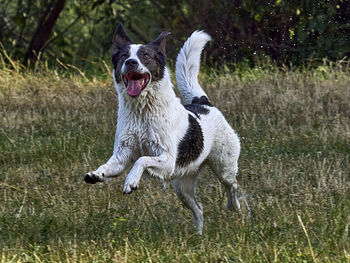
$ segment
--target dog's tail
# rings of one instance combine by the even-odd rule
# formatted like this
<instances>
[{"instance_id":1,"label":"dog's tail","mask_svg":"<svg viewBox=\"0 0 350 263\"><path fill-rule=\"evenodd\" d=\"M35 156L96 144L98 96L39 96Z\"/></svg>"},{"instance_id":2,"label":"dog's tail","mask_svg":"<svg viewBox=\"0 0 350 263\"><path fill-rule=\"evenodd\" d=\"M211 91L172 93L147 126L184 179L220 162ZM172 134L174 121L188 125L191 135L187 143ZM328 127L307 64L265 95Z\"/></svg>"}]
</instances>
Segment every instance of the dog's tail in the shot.
<instances>
[{"instance_id":1,"label":"dog's tail","mask_svg":"<svg viewBox=\"0 0 350 263\"><path fill-rule=\"evenodd\" d=\"M184 44L177 57L176 64L176 79L179 91L183 100L184 104L188 104L192 102L193 98L196 97L200 98L203 96L208 97L201 87L198 81L198 76L200 65L200 59L201 53L203 49L207 42L211 40L211 38L208 34L203 31L194 31Z\"/></svg>"}]
</instances>

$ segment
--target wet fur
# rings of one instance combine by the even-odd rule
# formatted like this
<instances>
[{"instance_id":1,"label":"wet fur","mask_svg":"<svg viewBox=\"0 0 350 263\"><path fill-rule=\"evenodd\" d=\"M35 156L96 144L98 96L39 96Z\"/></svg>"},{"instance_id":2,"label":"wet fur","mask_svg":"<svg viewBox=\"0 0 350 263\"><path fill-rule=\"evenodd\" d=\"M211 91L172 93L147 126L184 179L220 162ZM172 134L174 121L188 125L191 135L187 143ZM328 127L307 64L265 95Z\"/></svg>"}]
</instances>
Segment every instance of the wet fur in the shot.
<instances>
[{"instance_id":1,"label":"wet fur","mask_svg":"<svg viewBox=\"0 0 350 263\"><path fill-rule=\"evenodd\" d=\"M127 35L123 27L119 24L114 39L112 61L114 69L113 74L119 102L117 128L113 154L110 159L96 170L85 174L85 181L89 183L103 182L107 178L116 176L131 167L124 184L123 192L128 194L137 189L142 175L146 172L163 180L173 182L176 194L183 203L193 212L195 226L201 235L204 222L202 206L195 198L195 186L200 168L204 165L208 165L226 188L228 200L227 207L232 210L238 210L240 206L237 197L237 185L236 176L238 169L238 159L240 152L240 144L238 136L229 125L220 111L212 105L197 80L199 68L201 51L210 38L207 34L201 31L194 32L184 45L179 54L176 64L176 76L182 98L188 104L184 106L174 92L169 72L165 64L165 38L168 33L162 33L152 43L145 45L134 45ZM151 80L147 87L135 98L128 95L121 76L128 70L136 70L140 72L150 74ZM127 59L137 60L138 64L136 69L130 69L124 65Z\"/></svg>"}]
</instances>

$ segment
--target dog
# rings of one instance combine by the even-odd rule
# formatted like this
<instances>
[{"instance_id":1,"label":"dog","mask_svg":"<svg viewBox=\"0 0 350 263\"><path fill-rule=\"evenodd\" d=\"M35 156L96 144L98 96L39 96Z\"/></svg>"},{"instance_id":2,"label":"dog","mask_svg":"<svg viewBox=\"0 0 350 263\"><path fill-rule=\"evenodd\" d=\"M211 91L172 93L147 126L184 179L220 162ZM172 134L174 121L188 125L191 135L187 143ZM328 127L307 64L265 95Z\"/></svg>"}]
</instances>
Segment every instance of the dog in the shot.
<instances>
[{"instance_id":1,"label":"dog","mask_svg":"<svg viewBox=\"0 0 350 263\"><path fill-rule=\"evenodd\" d=\"M240 152L240 141L238 136L225 119L222 113L212 105L198 81L201 54L204 47L211 38L208 34L202 31L194 31L184 44L177 57L175 74L178 87L183 103L176 97L166 63L166 38L169 32L163 32L149 44L134 44L127 34L122 24L119 24L113 37L112 52L113 76L116 90L118 94L118 117L113 154L107 162L94 171L87 173L84 178L86 183L94 184L119 175L133 165L126 178L123 189L123 194L130 194L138 188L142 175L146 172L162 180L173 182L177 196L193 213L195 226L201 235L204 222L202 206L195 198L195 184L201 167L208 165L226 189L227 195L227 208L231 210L239 210L240 206L237 196L237 184L238 160Z\"/></svg>"}]
</instances>

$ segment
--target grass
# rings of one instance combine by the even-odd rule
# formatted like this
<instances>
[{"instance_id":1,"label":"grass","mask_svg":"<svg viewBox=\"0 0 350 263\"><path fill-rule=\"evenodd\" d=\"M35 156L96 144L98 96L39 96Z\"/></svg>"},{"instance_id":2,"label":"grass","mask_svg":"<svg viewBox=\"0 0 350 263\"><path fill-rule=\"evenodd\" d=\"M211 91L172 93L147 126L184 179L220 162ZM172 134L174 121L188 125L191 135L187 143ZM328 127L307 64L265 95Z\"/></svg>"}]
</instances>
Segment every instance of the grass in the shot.
<instances>
[{"instance_id":1,"label":"grass","mask_svg":"<svg viewBox=\"0 0 350 263\"><path fill-rule=\"evenodd\" d=\"M349 64L339 62L314 69L292 70L267 66L253 69L226 70L201 75L201 80L213 103L221 110L241 137L242 149L238 181L241 188L242 213L232 213L225 209L225 195L223 189L209 170L205 170L198 184L198 194L204 208L205 224L203 236L198 236L192 224L192 215L177 199L171 187L164 189L161 182L143 177L139 190L128 196L121 195L124 175L101 185L89 185L82 182L85 172L94 169L110 157L113 145L117 107L117 98L111 80L88 79L82 74L66 76L51 70L39 70L34 73L2 67L0 73L0 262L350 262L350 81Z\"/></svg>"}]
</instances>

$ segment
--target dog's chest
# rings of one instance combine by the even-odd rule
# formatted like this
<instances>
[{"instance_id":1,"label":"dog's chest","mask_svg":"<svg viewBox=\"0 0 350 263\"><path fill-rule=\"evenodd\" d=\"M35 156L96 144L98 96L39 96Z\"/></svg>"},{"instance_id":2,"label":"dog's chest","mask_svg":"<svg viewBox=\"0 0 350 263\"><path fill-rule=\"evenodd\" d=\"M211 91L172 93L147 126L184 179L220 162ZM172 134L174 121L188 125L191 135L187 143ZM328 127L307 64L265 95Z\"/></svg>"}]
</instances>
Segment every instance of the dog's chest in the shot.
<instances>
[{"instance_id":1,"label":"dog's chest","mask_svg":"<svg viewBox=\"0 0 350 263\"><path fill-rule=\"evenodd\" d=\"M139 149L141 153L142 156L157 156L161 154L161 148L158 140L152 128L148 127L150 128L145 129L140 135L138 139L139 143Z\"/></svg>"},{"instance_id":2,"label":"dog's chest","mask_svg":"<svg viewBox=\"0 0 350 263\"><path fill-rule=\"evenodd\" d=\"M136 150L140 156L159 156L165 151L170 152L174 155L173 136L177 132L174 126L179 127L177 121L175 126L168 109L161 107L155 103L148 102L146 111L144 108L138 109L130 109L127 114L123 114L122 116L120 125L126 133L128 138L132 138L132 143L129 145Z\"/></svg>"}]
</instances>

